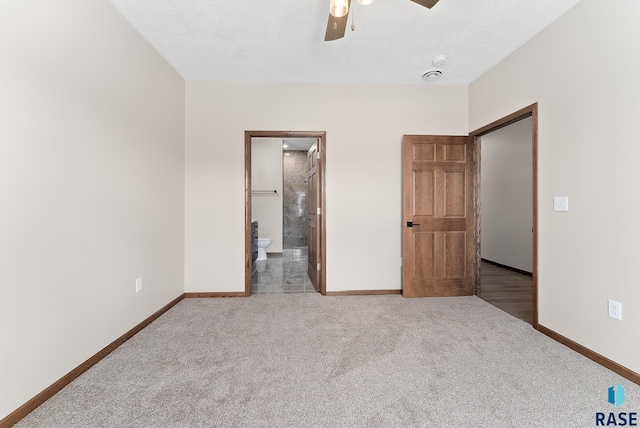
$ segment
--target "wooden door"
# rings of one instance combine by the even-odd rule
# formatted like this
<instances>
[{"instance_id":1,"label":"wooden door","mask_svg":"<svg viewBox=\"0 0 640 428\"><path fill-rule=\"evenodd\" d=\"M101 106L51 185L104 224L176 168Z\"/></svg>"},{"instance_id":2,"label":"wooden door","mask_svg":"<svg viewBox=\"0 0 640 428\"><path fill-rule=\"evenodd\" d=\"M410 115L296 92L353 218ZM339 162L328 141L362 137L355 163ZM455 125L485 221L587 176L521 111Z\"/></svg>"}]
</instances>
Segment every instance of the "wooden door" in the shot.
<instances>
[{"instance_id":1,"label":"wooden door","mask_svg":"<svg viewBox=\"0 0 640 428\"><path fill-rule=\"evenodd\" d=\"M474 227L472 160L473 137L431 136L404 135L403 142L403 297L452 296L472 295L474 284L474 246L475 240Z\"/></svg>"},{"instance_id":2,"label":"wooden door","mask_svg":"<svg viewBox=\"0 0 640 428\"><path fill-rule=\"evenodd\" d=\"M316 141L308 151L307 158L307 171L308 187L307 204L308 226L308 274L315 289L320 293L320 277L321 273L320 269L321 241L319 238L320 234L320 219L321 213L318 159L318 145Z\"/></svg>"}]
</instances>

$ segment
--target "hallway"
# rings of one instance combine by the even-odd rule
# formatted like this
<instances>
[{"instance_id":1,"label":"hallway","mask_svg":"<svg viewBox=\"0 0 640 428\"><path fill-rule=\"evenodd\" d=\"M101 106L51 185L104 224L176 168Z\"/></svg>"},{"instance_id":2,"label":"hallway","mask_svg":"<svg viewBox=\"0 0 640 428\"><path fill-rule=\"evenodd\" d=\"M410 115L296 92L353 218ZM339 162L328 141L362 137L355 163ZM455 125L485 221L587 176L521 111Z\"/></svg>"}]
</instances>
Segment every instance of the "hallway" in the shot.
<instances>
[{"instance_id":1,"label":"hallway","mask_svg":"<svg viewBox=\"0 0 640 428\"><path fill-rule=\"evenodd\" d=\"M481 264L481 293L479 297L513 316L531 324L533 323L533 308L532 301L533 297L532 288L532 277L527 275L523 274L482 261Z\"/></svg>"}]
</instances>

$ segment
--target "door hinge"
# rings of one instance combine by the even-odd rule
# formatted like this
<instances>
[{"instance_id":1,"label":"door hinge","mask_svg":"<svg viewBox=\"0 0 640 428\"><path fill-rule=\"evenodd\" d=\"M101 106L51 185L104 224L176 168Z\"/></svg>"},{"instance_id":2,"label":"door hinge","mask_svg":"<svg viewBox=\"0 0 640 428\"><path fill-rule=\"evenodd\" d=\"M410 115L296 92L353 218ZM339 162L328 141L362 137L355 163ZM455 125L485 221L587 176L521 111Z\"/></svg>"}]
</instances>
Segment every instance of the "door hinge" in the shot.
<instances>
[{"instance_id":1,"label":"door hinge","mask_svg":"<svg viewBox=\"0 0 640 428\"><path fill-rule=\"evenodd\" d=\"M320 271L321 269L321 264L319 263L317 263L317 270Z\"/></svg>"},{"instance_id":2,"label":"door hinge","mask_svg":"<svg viewBox=\"0 0 640 428\"><path fill-rule=\"evenodd\" d=\"M317 215L321 215L321 207L317 207Z\"/></svg>"}]
</instances>

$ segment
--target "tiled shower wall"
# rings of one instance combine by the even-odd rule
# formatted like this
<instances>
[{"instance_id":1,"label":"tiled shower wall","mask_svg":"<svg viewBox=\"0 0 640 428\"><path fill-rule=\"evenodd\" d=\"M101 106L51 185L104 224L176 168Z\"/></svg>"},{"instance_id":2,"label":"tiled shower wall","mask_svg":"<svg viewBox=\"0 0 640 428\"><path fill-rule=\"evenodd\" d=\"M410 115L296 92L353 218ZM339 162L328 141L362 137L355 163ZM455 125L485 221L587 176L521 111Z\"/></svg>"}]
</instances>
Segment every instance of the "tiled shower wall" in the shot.
<instances>
[{"instance_id":1,"label":"tiled shower wall","mask_svg":"<svg viewBox=\"0 0 640 428\"><path fill-rule=\"evenodd\" d=\"M307 217L306 213L307 191L307 177L306 173L307 157L307 153L303 151L285 151L283 155L283 245L284 248L302 247L308 245L307 234Z\"/></svg>"}]
</instances>

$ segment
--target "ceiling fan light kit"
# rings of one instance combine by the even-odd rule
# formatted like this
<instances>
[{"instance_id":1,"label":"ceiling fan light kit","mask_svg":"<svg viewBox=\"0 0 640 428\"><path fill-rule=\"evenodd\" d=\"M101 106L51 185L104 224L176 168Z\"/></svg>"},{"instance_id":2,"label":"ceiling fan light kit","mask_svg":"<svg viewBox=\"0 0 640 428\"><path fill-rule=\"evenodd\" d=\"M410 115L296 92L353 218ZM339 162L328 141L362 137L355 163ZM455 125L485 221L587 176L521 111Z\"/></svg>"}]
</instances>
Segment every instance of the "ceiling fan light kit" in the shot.
<instances>
[{"instance_id":1,"label":"ceiling fan light kit","mask_svg":"<svg viewBox=\"0 0 640 428\"><path fill-rule=\"evenodd\" d=\"M349 0L330 0L330 14L334 17L339 18L343 17L348 14L349 8Z\"/></svg>"},{"instance_id":2,"label":"ceiling fan light kit","mask_svg":"<svg viewBox=\"0 0 640 428\"><path fill-rule=\"evenodd\" d=\"M330 41L339 39L344 37L350 6L351 0L330 0L330 12L325 34L325 41ZM430 9L440 0L411 0L413 2ZM359 4L368 5L374 2L374 0L357 0ZM354 28L352 25L352 32Z\"/></svg>"}]
</instances>

